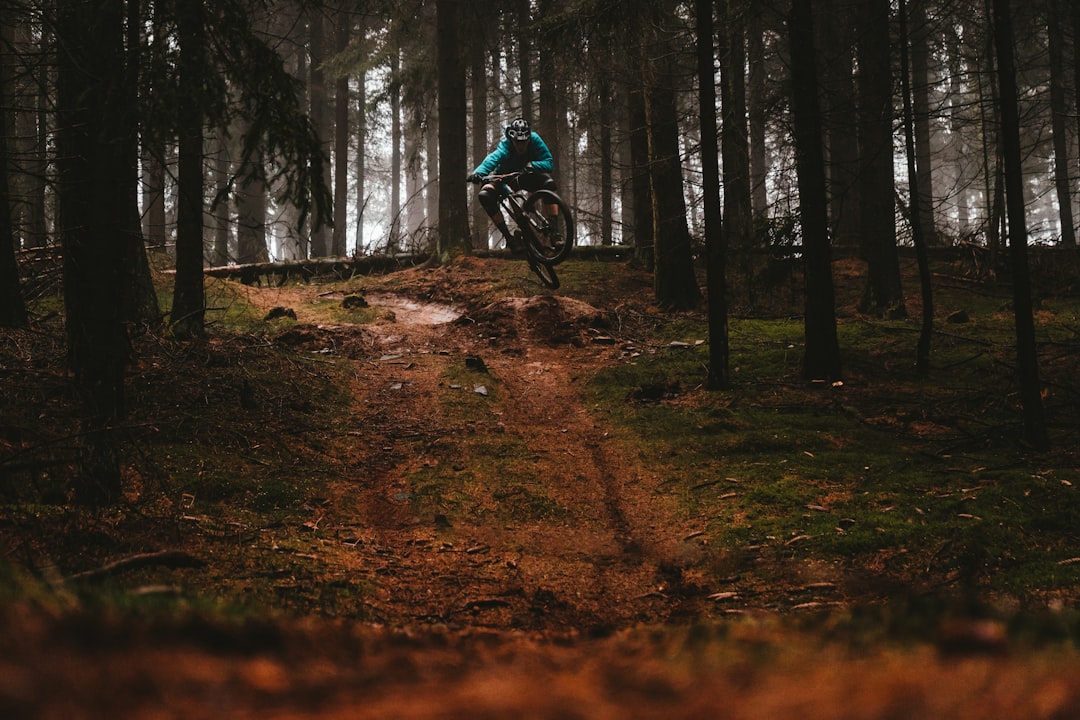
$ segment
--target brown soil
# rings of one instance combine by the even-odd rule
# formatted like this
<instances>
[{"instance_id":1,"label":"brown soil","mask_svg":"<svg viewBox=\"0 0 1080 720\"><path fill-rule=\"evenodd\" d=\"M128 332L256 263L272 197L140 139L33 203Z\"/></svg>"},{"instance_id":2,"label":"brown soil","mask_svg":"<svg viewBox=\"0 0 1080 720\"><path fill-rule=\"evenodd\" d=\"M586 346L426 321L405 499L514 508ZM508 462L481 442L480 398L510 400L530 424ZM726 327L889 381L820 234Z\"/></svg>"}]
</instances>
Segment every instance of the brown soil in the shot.
<instances>
[{"instance_id":1,"label":"brown soil","mask_svg":"<svg viewBox=\"0 0 1080 720\"><path fill-rule=\"evenodd\" d=\"M415 277L395 293L364 294L371 306L389 311L390 320L360 327L334 326L332 341L318 333L307 344L350 346L359 333L364 350L351 352L364 367L355 374L351 426L365 429L331 495L321 506L320 528L355 536L356 550L344 558L346 575L377 579L381 590L372 604L372 617L392 625L420 622L508 629L602 634L640 622L662 622L675 615L694 616L693 602L669 584L682 582L679 568L689 564L696 547L683 539L694 530L671 521L656 500L664 480L620 449L579 396L578 382L626 351L607 334L608 315L592 305L553 293L489 300L464 294L495 260L468 259L446 270L410 271ZM455 543L445 542L445 516L414 517L405 499L411 491L405 477L418 466L451 465L456 473L468 474L474 461L458 447L461 435L511 435L524 443L535 483L559 506L573 509L572 516L511 525L490 523L482 507L474 511L475 521L454 520ZM464 360L483 368L481 376L498 385L498 401L492 401L489 418L464 427L448 426L438 414L436 398L446 393L486 392L484 387L445 388L444 367ZM249 290L249 299L265 308L284 305L297 309L299 324L318 287L292 287L287 289ZM511 502L530 493L528 486L510 486L494 501ZM423 450L416 454L417 438L423 438Z\"/></svg>"},{"instance_id":2,"label":"brown soil","mask_svg":"<svg viewBox=\"0 0 1080 720\"><path fill-rule=\"evenodd\" d=\"M1080 716L1079 661L1071 651L1027 652L1003 644L1000 626L971 622L953 634L979 652L952 655L945 646L863 647L828 639L828 631L798 632L769 613L746 612L730 625L700 624L725 612L695 580L693 568L705 551L695 531L666 506L664 479L620 444L576 389L591 372L636 352L633 325L661 314L642 300L579 302L526 283L521 297L491 300L482 280L498 260L467 259L448 268L408 271L387 290L365 296L385 317L371 326L321 325L307 310L325 287L244 288L250 300L267 309L283 306L296 310L298 325L279 340L308 350L330 345L355 361L351 405L340 422L357 441L328 461L329 493L310 503L311 548L278 548L271 528L242 540L281 558L283 599L304 580L297 567L316 566L322 584L369 588L364 618L311 618L286 606L284 616L239 625L207 620L135 621L110 614L34 609L21 602L4 610L0 660L0 716L18 718L575 718L998 718L1059 718ZM465 477L474 469L460 439L507 435L524 443L536 480L566 513L527 522L492 522L491 508L476 507L471 514L416 516L411 509L409 477L416 468L448 466ZM488 376L498 391L486 420L459 426L439 414L436 399L450 393L479 393L483 387L446 387L444 367L465 361ZM788 588L836 588L829 568L800 567L782 582ZM209 556L210 569L228 582L229 563ZM528 486L513 485L497 501L528 497Z\"/></svg>"}]
</instances>

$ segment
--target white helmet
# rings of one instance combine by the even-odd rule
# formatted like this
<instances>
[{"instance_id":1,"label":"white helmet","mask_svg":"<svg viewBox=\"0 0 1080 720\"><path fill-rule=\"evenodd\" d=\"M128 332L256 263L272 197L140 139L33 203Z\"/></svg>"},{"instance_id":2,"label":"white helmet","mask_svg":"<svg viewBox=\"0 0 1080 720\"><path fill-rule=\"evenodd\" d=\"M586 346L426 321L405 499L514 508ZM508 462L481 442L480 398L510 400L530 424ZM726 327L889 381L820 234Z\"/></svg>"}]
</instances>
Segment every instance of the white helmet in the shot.
<instances>
[{"instance_id":1,"label":"white helmet","mask_svg":"<svg viewBox=\"0 0 1080 720\"><path fill-rule=\"evenodd\" d=\"M528 140L531 136L531 129L527 120L520 117L512 121L505 131L506 136L513 140Z\"/></svg>"}]
</instances>

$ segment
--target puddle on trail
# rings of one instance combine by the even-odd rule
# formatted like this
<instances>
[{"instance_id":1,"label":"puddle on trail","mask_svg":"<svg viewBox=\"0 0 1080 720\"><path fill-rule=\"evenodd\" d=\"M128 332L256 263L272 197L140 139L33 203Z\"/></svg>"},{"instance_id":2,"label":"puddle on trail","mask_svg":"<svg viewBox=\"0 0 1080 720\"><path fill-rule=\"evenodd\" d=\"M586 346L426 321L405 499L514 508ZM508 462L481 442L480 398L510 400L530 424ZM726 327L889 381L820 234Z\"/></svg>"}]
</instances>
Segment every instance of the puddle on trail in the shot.
<instances>
[{"instance_id":1,"label":"puddle on trail","mask_svg":"<svg viewBox=\"0 0 1080 720\"><path fill-rule=\"evenodd\" d=\"M451 306L435 303L425 303L419 302L395 295L367 295L366 299L371 305L387 308L393 311L397 323L404 325L435 325L449 323L454 321L461 317L461 313Z\"/></svg>"}]
</instances>

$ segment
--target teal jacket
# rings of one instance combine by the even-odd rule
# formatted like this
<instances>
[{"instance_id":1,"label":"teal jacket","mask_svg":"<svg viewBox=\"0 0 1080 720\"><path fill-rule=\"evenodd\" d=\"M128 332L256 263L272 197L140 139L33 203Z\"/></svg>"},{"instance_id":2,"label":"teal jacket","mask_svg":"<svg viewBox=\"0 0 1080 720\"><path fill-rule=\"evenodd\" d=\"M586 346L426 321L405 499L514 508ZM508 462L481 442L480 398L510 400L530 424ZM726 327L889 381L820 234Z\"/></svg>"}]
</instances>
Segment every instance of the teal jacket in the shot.
<instances>
[{"instance_id":1,"label":"teal jacket","mask_svg":"<svg viewBox=\"0 0 1080 720\"><path fill-rule=\"evenodd\" d=\"M498 145L473 172L479 175L502 174L520 171L524 169L527 163L531 163L534 170L544 173L551 173L553 169L553 159L551 151L543 140L536 132L532 132L527 150L524 154L518 155L511 146L511 141L504 137Z\"/></svg>"}]
</instances>

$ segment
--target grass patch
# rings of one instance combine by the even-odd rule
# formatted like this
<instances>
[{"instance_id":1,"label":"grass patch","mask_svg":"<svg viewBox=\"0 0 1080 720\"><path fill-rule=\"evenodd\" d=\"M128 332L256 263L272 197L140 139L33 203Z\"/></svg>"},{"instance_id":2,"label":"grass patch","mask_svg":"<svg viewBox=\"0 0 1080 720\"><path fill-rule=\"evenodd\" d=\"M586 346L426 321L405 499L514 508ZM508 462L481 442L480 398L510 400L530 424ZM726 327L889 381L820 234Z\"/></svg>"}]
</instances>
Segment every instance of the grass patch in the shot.
<instances>
[{"instance_id":1,"label":"grass patch","mask_svg":"<svg viewBox=\"0 0 1080 720\"><path fill-rule=\"evenodd\" d=\"M453 419L458 428L452 443L438 443L431 451L436 459L416 471L410 479L413 511L420 517L483 518L488 522L523 522L561 517L569 511L544 492L543 485L536 482L537 460L519 437L505 432L499 422L500 387L498 380L485 369L477 358L470 357L448 365L444 372L437 413Z\"/></svg>"},{"instance_id":2,"label":"grass patch","mask_svg":"<svg viewBox=\"0 0 1080 720\"><path fill-rule=\"evenodd\" d=\"M701 391L708 348L662 348L601 372L588 387L592 403L642 457L659 466L686 518L703 526L711 546L763 548L778 560L866 568L916 588L973 588L1033 601L1080 585L1080 563L1070 563L1080 536L1080 477L1073 471L1042 472L1038 458L1025 458L1023 448L1006 439L1017 436L1018 410L1005 394L986 393L988 381L1008 391L1011 319L980 310L979 322L941 335L935 344L937 369L931 379L916 378L911 369L916 332L911 321L853 321L840 324L840 344L849 369L847 385L816 389L800 381L801 320L736 320L731 323L731 364L734 386L726 392ZM660 339L705 336L705 327L673 322ZM759 554L751 554L735 572L764 576ZM730 574L733 567L725 563L719 573Z\"/></svg>"}]
</instances>

